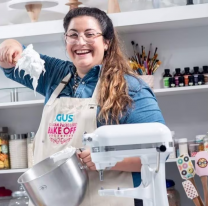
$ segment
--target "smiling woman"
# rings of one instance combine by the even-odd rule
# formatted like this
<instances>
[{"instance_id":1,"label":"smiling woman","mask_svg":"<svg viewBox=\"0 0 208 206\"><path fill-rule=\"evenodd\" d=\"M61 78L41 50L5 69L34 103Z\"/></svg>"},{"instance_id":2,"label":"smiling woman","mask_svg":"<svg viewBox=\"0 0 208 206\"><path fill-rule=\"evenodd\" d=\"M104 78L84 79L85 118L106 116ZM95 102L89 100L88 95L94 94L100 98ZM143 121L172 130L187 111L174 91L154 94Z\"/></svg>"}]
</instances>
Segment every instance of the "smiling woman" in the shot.
<instances>
[{"instance_id":1,"label":"smiling woman","mask_svg":"<svg viewBox=\"0 0 208 206\"><path fill-rule=\"evenodd\" d=\"M82 148L82 136L84 132L91 133L98 127L108 124L130 124L135 123L158 122L164 123L164 120L154 95L149 87L141 80L137 76L130 68L120 48L118 38L114 30L112 22L105 12L95 8L89 8L84 7L70 10L64 19L65 38L66 42L66 48L72 62L49 57L45 55L40 54L40 58L44 60L46 73L41 75L38 82L37 91L45 96L45 104L39 128L35 138L35 144L34 155L35 163L39 162L51 155L69 146L78 148ZM91 154L90 150L86 149L78 155L88 168L87 172L89 177L89 182L85 197L80 206L132 206L138 203L129 198L122 198L110 197L106 198L98 196L98 191L103 185L106 188L114 188L118 186L122 188L129 188L134 186L138 186L141 182L140 174L141 166L141 162L139 158L128 158L118 163L110 170L105 171L105 182L100 182L99 177L94 164L91 159ZM17 69L14 73L14 62L18 61L25 47L15 40L10 39L3 42L0 46L0 64L6 76L32 89L32 81L29 75L24 76L24 71L21 71L19 76Z\"/></svg>"}]
</instances>

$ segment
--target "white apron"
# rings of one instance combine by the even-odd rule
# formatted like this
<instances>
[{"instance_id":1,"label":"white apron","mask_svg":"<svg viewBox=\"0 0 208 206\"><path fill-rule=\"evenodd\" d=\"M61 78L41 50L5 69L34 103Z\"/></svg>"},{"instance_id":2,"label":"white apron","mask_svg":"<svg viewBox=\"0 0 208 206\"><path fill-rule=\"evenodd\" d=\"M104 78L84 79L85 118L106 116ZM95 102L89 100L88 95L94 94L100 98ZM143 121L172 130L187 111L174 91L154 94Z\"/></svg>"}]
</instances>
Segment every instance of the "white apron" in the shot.
<instances>
[{"instance_id":1,"label":"white apron","mask_svg":"<svg viewBox=\"0 0 208 206\"><path fill-rule=\"evenodd\" d=\"M40 125L37 133L35 139L34 158L35 164L55 153L69 146L72 146L77 148L82 147L82 136L84 132L91 133L97 128L97 103L98 83L93 94L92 98L73 98L65 97L57 98L60 93L68 83L72 74L68 74L54 91L44 108ZM98 190L102 187L106 189L114 189L118 187L123 188L128 188L133 187L132 173L116 171L104 171L104 181L100 183L98 172L88 170L89 182L87 192L84 200L80 206L134 206L134 200L129 198L107 197L100 197L98 194ZM58 205L61 206L70 206L70 201L68 205Z\"/></svg>"}]
</instances>

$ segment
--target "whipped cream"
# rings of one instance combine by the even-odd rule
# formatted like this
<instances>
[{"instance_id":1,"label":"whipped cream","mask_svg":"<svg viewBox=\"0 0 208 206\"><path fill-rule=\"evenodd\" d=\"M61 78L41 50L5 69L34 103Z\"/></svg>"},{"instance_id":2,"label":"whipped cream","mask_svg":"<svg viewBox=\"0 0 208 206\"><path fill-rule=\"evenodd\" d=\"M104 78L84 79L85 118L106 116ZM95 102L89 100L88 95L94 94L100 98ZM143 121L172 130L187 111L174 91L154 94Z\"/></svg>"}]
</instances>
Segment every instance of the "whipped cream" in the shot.
<instances>
[{"instance_id":1,"label":"whipped cream","mask_svg":"<svg viewBox=\"0 0 208 206\"><path fill-rule=\"evenodd\" d=\"M35 95L36 95L36 89L38 85L38 81L42 72L43 72L44 75L46 71L44 66L45 62L45 61L41 59L39 53L38 53L33 49L33 45L32 44L28 45L26 49L24 49L20 59L18 60L15 68L14 70L15 72L17 68L19 72L19 74L21 70L25 71L24 76L26 75L30 75L31 79L33 79L32 83Z\"/></svg>"}]
</instances>

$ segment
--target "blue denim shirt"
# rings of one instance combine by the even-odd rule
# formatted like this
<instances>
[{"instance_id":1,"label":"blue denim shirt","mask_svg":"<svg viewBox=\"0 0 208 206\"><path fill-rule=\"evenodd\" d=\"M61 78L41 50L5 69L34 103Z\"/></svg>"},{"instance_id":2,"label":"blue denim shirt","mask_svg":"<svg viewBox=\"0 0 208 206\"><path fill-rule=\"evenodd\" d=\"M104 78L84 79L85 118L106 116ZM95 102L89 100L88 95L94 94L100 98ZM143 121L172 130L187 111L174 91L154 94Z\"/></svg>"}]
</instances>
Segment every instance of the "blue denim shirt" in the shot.
<instances>
[{"instance_id":1,"label":"blue denim shirt","mask_svg":"<svg viewBox=\"0 0 208 206\"><path fill-rule=\"evenodd\" d=\"M80 98L88 98L92 97L93 92L98 80L99 76L102 66L96 66L90 70L87 74L81 81L75 93L73 91L72 87L74 84L74 76L75 68L72 62L60 60L61 59L52 58L45 55L40 55L45 62L46 73L41 75L38 83L37 92L45 96L45 103L46 103L55 89L66 75L71 72L72 73L72 77L69 82L60 94L59 96L66 96ZM119 120L120 124L143 123L152 122L156 122L165 123L156 99L153 93L149 87L141 80L129 75L124 75L128 85L129 94L133 101L133 107L128 109L127 113ZM32 82L28 74L23 78L24 71L19 72L16 70L14 75L14 68L9 69L2 69L7 77L22 84L27 87L33 89ZM141 182L141 178L140 173L133 173L134 186L138 186ZM101 124L98 120L97 127L101 126Z\"/></svg>"}]
</instances>

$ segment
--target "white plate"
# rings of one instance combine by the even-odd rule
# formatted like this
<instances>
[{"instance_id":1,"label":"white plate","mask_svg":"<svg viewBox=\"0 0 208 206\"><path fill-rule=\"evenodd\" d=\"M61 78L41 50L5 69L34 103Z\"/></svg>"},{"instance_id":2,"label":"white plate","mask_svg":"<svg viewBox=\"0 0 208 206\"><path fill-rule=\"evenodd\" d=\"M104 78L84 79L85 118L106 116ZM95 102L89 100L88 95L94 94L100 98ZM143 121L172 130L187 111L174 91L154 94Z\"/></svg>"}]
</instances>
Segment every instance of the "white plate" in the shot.
<instances>
[{"instance_id":1,"label":"white plate","mask_svg":"<svg viewBox=\"0 0 208 206\"><path fill-rule=\"evenodd\" d=\"M26 11L16 10L12 10L8 11L8 17L7 17L9 22L13 24L19 24L26 23L30 23L31 21L29 17L29 16ZM59 20L63 19L65 16L65 14L63 13L51 11L46 10L42 10L39 17L38 22L46 21Z\"/></svg>"},{"instance_id":2,"label":"white plate","mask_svg":"<svg viewBox=\"0 0 208 206\"><path fill-rule=\"evenodd\" d=\"M4 13L4 18L0 18L0 26L12 25L13 24L31 23L29 16L26 11L18 10L10 10ZM46 10L42 10L39 17L38 22L48 21L59 20L63 19L65 17L65 13L58 12L54 11Z\"/></svg>"},{"instance_id":3,"label":"white plate","mask_svg":"<svg viewBox=\"0 0 208 206\"><path fill-rule=\"evenodd\" d=\"M48 8L56 6L59 4L58 1L52 0L34 0L36 1L32 0L13 0L9 2L8 3L8 7L14 9L25 9L25 5L32 4L40 4L40 3L42 4L42 8Z\"/></svg>"}]
</instances>

